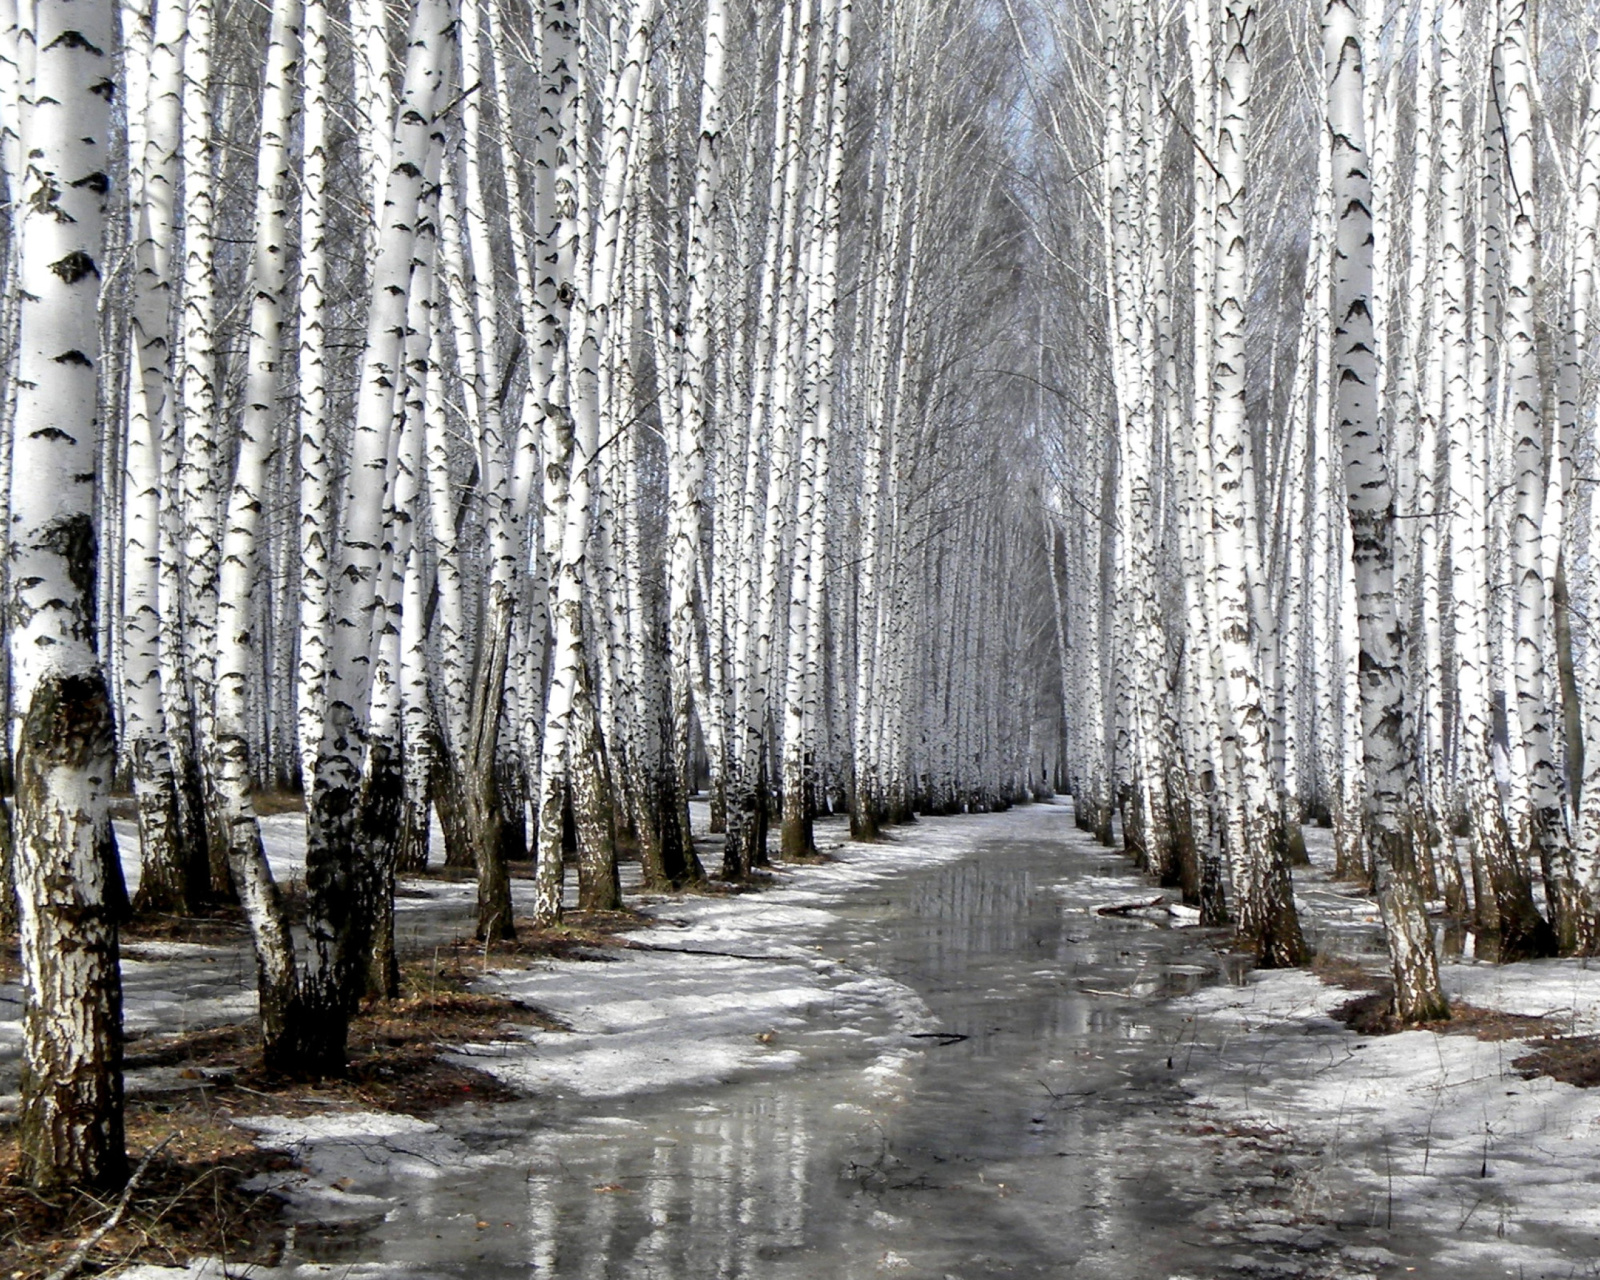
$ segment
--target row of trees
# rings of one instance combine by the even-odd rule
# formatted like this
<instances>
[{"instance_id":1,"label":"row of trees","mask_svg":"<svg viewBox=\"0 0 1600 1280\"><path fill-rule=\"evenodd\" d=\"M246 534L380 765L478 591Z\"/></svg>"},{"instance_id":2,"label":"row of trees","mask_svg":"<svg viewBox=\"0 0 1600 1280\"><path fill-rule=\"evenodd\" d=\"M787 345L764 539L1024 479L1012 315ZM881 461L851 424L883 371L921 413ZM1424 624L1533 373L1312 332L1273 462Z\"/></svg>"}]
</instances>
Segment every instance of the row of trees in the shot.
<instances>
[{"instance_id":1,"label":"row of trees","mask_svg":"<svg viewBox=\"0 0 1600 1280\"><path fill-rule=\"evenodd\" d=\"M1053 325L1076 336L1082 314L1096 316L1088 346L1052 341L1047 380L1072 392L1046 405L1068 444L1055 467L1063 556L1064 686L1087 694L1067 711L1079 820L1109 840L1114 808L1131 852L1220 921L1229 916L1265 964L1297 964L1306 956L1289 880L1308 818L1332 824L1339 873L1377 885L1403 1017L1446 1013L1425 906L1430 899L1497 935L1501 958L1594 952L1600 941L1600 650L1589 630L1600 595L1593 545L1597 367L1592 336L1600 193L1600 80L1592 11L1507 0L1320 0L1312 9L1259 10L1248 0L1190 0L1178 8L1111 0L1099 11L1045 15L1060 62L1036 60L1035 111L1051 128L1034 201Z\"/></svg>"},{"instance_id":2,"label":"row of trees","mask_svg":"<svg viewBox=\"0 0 1600 1280\"><path fill-rule=\"evenodd\" d=\"M1109 0L1098 8L849 0L667 6L656 0L286 0L215 8L211 0L8 0L0 10L0 157L4 170L6 556L17 923L30 1002L22 1131L28 1169L41 1184L121 1178L117 920L123 908L107 803L122 777L137 796L142 868L135 908L186 913L237 900L255 938L266 1060L295 1072L338 1072L357 1000L394 990L393 880L426 864L432 812L451 861L476 869L480 935L513 934L509 864L533 859L537 924L560 919L570 845L584 907L617 904L619 852L636 853L652 890L704 875L686 797L705 780L726 878L742 878L769 853L806 854L815 813L848 808L858 837L914 814L1003 807L1063 773L1085 826L1127 848L1270 965L1306 959L1290 881L1307 819L1331 823L1340 870L1378 889L1404 1018L1446 1013L1426 910L1433 900L1495 932L1506 959L1600 944L1600 646L1593 645L1594 268L1600 219L1600 89L1579 0L1532 15L1523 0L1336 0L1260 13L1248 0ZM306 793L306 919L292 923L263 853L255 800L268 786Z\"/></svg>"},{"instance_id":3,"label":"row of trees","mask_svg":"<svg viewBox=\"0 0 1600 1280\"><path fill-rule=\"evenodd\" d=\"M4 139L10 700L15 728L15 882L29 1010L21 1135L26 1169L39 1184L107 1185L123 1177L116 932L121 884L107 813L115 778L136 795L142 867L134 908L186 914L237 900L254 936L266 1062L302 1074L343 1070L348 1019L362 996L394 991L393 879L426 865L430 809L439 817L447 860L476 867L482 937L514 934L508 862L534 857L537 924L560 919L569 838L583 907L617 906L619 849L636 849L649 889L681 888L704 873L686 813L689 788L706 772L729 879L766 860L768 822L781 821L784 854L806 853L815 812L849 806L858 835L914 812L994 808L1028 796L1053 745L1054 664L1042 692L1034 658L1051 644L1047 560L1028 457L993 426L1015 399L1005 302L1027 232L1003 193L1013 79L988 16L942 0L797 0L743 7L636 0L275 0L268 6L161 0L10 0L0 14L0 128ZM305 789L305 918L292 923L265 857L254 800L264 786Z\"/></svg>"}]
</instances>

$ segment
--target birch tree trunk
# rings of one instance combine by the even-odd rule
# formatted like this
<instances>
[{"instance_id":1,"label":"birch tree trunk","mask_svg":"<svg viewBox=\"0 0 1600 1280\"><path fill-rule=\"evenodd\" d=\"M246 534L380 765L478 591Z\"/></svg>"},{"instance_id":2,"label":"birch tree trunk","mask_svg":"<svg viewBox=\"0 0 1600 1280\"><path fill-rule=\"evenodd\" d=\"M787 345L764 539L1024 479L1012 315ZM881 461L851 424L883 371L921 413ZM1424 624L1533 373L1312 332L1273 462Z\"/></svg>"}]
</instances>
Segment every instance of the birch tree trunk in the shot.
<instances>
[{"instance_id":1,"label":"birch tree trunk","mask_svg":"<svg viewBox=\"0 0 1600 1280\"><path fill-rule=\"evenodd\" d=\"M1378 372L1372 306L1374 238L1363 104L1364 65L1358 0L1330 0L1322 15L1329 127L1332 146L1335 225L1333 286L1335 419L1342 443L1357 595L1366 821L1395 984L1395 1013L1405 1022L1448 1017L1426 915L1415 849L1417 786L1405 712L1405 632L1399 614L1394 581L1394 495L1377 409Z\"/></svg>"},{"instance_id":2,"label":"birch tree trunk","mask_svg":"<svg viewBox=\"0 0 1600 1280\"><path fill-rule=\"evenodd\" d=\"M1290 883L1286 832L1272 782L1269 730L1249 617L1251 578L1246 532L1248 441L1245 433L1247 261L1244 224L1245 152L1252 87L1256 11L1250 0L1228 0L1223 27L1224 55L1219 67L1216 148L1217 175L1214 352L1210 373L1211 427L1215 481L1212 530L1217 552L1210 571L1215 584L1215 661L1227 692L1226 766L1238 779L1239 816L1232 856L1237 933L1265 966L1295 966L1307 958Z\"/></svg>"},{"instance_id":3,"label":"birch tree trunk","mask_svg":"<svg viewBox=\"0 0 1600 1280\"><path fill-rule=\"evenodd\" d=\"M499 735L515 619L516 577L522 552L520 523L512 495L512 450L507 439L502 404L504 376L499 366L498 315L500 307L483 175L482 153L487 139L480 106L484 93L467 93L462 100L464 197L459 203L471 267L458 273L470 299L468 329L471 350L458 350L467 366L462 372L476 386L478 466L488 534L489 573L473 670L472 715L463 789L479 878L479 932L484 936L509 935L512 925L504 846L507 827L515 824L520 842L524 818L520 807L508 814L498 785ZM461 78L466 85L482 85L483 25L479 0L461 0ZM459 252L460 238L451 238L450 252Z\"/></svg>"},{"instance_id":4,"label":"birch tree trunk","mask_svg":"<svg viewBox=\"0 0 1600 1280\"><path fill-rule=\"evenodd\" d=\"M1493 74L1495 128L1505 166L1506 227L1502 325L1515 501L1509 547L1513 597L1515 709L1519 750L1513 754L1526 781L1514 790L1514 833L1522 858L1530 864L1536 855L1543 873L1553 933L1529 920L1529 935L1523 943L1526 954L1547 954L1558 940L1569 946L1575 941L1575 903L1570 900L1570 849L1563 803L1563 777L1556 754L1545 660L1548 602L1544 555L1545 452L1543 406L1535 316L1539 253L1535 223L1534 119L1529 62L1526 0L1508 0L1500 6Z\"/></svg>"},{"instance_id":5,"label":"birch tree trunk","mask_svg":"<svg viewBox=\"0 0 1600 1280\"><path fill-rule=\"evenodd\" d=\"M27 210L18 228L21 299L10 501L11 594L8 605L15 705L22 711L17 740L14 838L25 1015L18 1134L22 1175L42 1191L118 1187L127 1175L123 1127L121 1001L109 795L113 766L113 715L103 667L94 649L94 585L98 559L93 515L100 359L97 307L108 178L107 136L113 92L113 7L105 0L37 0L37 50L21 132L27 164L17 193Z\"/></svg>"},{"instance_id":6,"label":"birch tree trunk","mask_svg":"<svg viewBox=\"0 0 1600 1280\"><path fill-rule=\"evenodd\" d=\"M566 352L572 433L554 612L553 672L547 698L541 768L536 918L543 924L560 918L563 808L569 783L585 856L593 861L614 863L612 804L594 716L594 697L585 619L587 561L601 437L601 360L620 254L618 229L623 213L629 152L657 0L640 0L627 11L626 42L607 97L613 106L604 123L604 168L593 234L578 256L586 269L577 273ZM565 215L574 238L587 211L577 199Z\"/></svg>"},{"instance_id":7,"label":"birch tree trunk","mask_svg":"<svg viewBox=\"0 0 1600 1280\"><path fill-rule=\"evenodd\" d=\"M726 0L708 0L705 15L699 130L692 201L689 212L685 326L678 412L679 438L669 457L669 482L676 488L672 497L668 579L671 668L672 753L676 789L672 817L680 824L682 848L693 851L686 799L689 787L692 716L694 710L692 664L707 603L696 590L696 571L702 557L702 493L705 485L711 357L714 323L712 301L716 256L716 223L721 180L719 154L723 130L722 98L727 61L728 15ZM698 707L702 727L709 723L708 707Z\"/></svg>"},{"instance_id":8,"label":"birch tree trunk","mask_svg":"<svg viewBox=\"0 0 1600 1280\"><path fill-rule=\"evenodd\" d=\"M824 25L818 49L818 85L813 100L811 139L815 163L805 231L804 299L797 299L797 326L803 324L805 348L801 386L794 388L802 402L801 474L788 595L787 659L783 701L781 850L786 859L814 853L812 826L815 803L817 696L820 691L820 650L825 621L818 612L825 569L828 477L828 434L831 428L837 265L828 279L827 222L838 215L844 103L848 76L850 1L822 0L819 19Z\"/></svg>"},{"instance_id":9,"label":"birch tree trunk","mask_svg":"<svg viewBox=\"0 0 1600 1280\"><path fill-rule=\"evenodd\" d=\"M144 100L132 107L142 118L142 149L135 155L130 136L129 167L138 174L137 192L130 194L135 225L131 342L137 362L137 380L128 394L124 483L126 555L123 583L123 712L125 749L130 759L139 814L141 873L136 903L138 910L189 913L205 899L209 873L203 843L192 840L183 818L179 779L163 683L163 639L162 580L163 502L171 495L165 483L163 449L176 415L171 355L175 215L179 176L179 132L182 85L181 41L184 15L181 0L158 5L153 29L128 51L128 58L147 57Z\"/></svg>"},{"instance_id":10,"label":"birch tree trunk","mask_svg":"<svg viewBox=\"0 0 1600 1280\"><path fill-rule=\"evenodd\" d=\"M331 574L330 545L333 531L332 458L330 454L326 354L328 147L328 0L304 0L301 75L302 83L297 334L299 509L299 620L297 680L297 724L302 788L309 787L315 771L321 728L321 707L331 635Z\"/></svg>"},{"instance_id":11,"label":"birch tree trunk","mask_svg":"<svg viewBox=\"0 0 1600 1280\"><path fill-rule=\"evenodd\" d=\"M308 960L299 983L298 1006L278 1037L265 1042L266 1061L307 1072L342 1071L349 1016L362 988L377 905L372 868L362 864L356 830L362 785L361 735L370 705L380 579L390 572L386 554L394 550L383 529L395 416L395 389L399 386L418 216L432 152L442 145L434 119L450 63L454 18L441 0L421 0L414 13L379 236L375 254L353 434L347 466L335 598L335 626L326 679L327 706L307 813Z\"/></svg>"},{"instance_id":12,"label":"birch tree trunk","mask_svg":"<svg viewBox=\"0 0 1600 1280\"><path fill-rule=\"evenodd\" d=\"M1595 320L1596 297L1600 290L1600 60L1591 53L1588 91L1581 130L1576 188L1576 242L1574 246L1566 360L1573 371L1581 367L1590 350ZM1587 899L1576 937L1578 951L1590 955L1600 953L1600 645L1594 644L1592 631L1582 670L1583 746L1584 774L1579 800L1578 886ZM1590 548L1600 547L1600 505L1591 494L1588 525ZM1591 601L1596 598L1591 575Z\"/></svg>"},{"instance_id":13,"label":"birch tree trunk","mask_svg":"<svg viewBox=\"0 0 1600 1280\"><path fill-rule=\"evenodd\" d=\"M1474 895L1478 918L1499 929L1502 947L1521 950L1521 937L1544 924L1533 905L1530 886L1515 857L1495 775L1489 658L1487 460L1485 426L1474 381L1473 341L1468 286L1472 276L1467 235L1468 173L1474 168L1473 151L1466 137L1462 59L1465 48L1465 0L1443 0L1440 14L1439 212L1440 317L1444 431L1450 479L1451 602L1459 726L1456 737L1457 769L1469 823L1473 865L1486 871L1491 893ZM1476 282L1480 301L1486 282Z\"/></svg>"},{"instance_id":14,"label":"birch tree trunk","mask_svg":"<svg viewBox=\"0 0 1600 1280\"><path fill-rule=\"evenodd\" d=\"M294 103L294 70L299 60L300 0L275 0L268 41L256 183L256 239L250 273L251 304L244 405L236 460L226 509L216 606L217 660L208 774L234 884L249 919L256 947L264 1039L271 1045L289 1032L284 1024L296 997L296 965L287 916L266 860L250 790L253 779L249 689L260 657L252 618L269 463L276 444L276 404L283 329L282 296L286 284L288 196L291 185L289 135Z\"/></svg>"}]
</instances>

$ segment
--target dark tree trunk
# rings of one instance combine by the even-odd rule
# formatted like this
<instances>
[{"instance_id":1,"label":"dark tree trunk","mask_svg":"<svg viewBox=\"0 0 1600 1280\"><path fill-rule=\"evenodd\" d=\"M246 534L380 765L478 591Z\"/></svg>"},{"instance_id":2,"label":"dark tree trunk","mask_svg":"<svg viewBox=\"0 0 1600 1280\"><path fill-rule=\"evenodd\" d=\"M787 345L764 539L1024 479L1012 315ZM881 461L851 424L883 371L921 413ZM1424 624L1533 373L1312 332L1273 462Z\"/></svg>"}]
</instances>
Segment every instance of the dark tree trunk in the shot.
<instances>
[{"instance_id":1,"label":"dark tree trunk","mask_svg":"<svg viewBox=\"0 0 1600 1280\"><path fill-rule=\"evenodd\" d=\"M220 886L211 866L211 830L207 814L207 798L201 762L186 728L182 736L174 735L169 738L176 781L179 830L188 902L191 908L228 905L233 899L232 886L224 875Z\"/></svg>"},{"instance_id":2,"label":"dark tree trunk","mask_svg":"<svg viewBox=\"0 0 1600 1280\"><path fill-rule=\"evenodd\" d=\"M16 935L18 927L18 905L16 889L14 850L14 834L11 810L4 797L0 795L0 937L9 938Z\"/></svg>"},{"instance_id":3,"label":"dark tree trunk","mask_svg":"<svg viewBox=\"0 0 1600 1280\"><path fill-rule=\"evenodd\" d=\"M711 779L709 789L709 831L713 834L725 834L727 830L728 816L728 808L726 778L726 764L723 769L716 777Z\"/></svg>"},{"instance_id":4,"label":"dark tree trunk","mask_svg":"<svg viewBox=\"0 0 1600 1280\"><path fill-rule=\"evenodd\" d=\"M135 744L132 770L141 846L141 876L134 904L135 910L182 915L192 914L196 904L191 901L191 864L185 847L176 773L167 743L159 738L143 738Z\"/></svg>"},{"instance_id":5,"label":"dark tree trunk","mask_svg":"<svg viewBox=\"0 0 1600 1280\"><path fill-rule=\"evenodd\" d=\"M1100 844L1108 848L1115 847L1114 827L1113 823L1114 809L1106 796L1095 795L1091 801L1091 825L1094 837Z\"/></svg>"},{"instance_id":6,"label":"dark tree trunk","mask_svg":"<svg viewBox=\"0 0 1600 1280\"><path fill-rule=\"evenodd\" d=\"M1501 827L1497 838L1487 840L1483 860L1488 892L1487 900L1480 903L1480 914L1487 917L1485 923L1498 935L1500 960L1504 962L1553 956L1557 951L1557 937L1549 923L1539 912L1533 898L1531 881L1525 870L1524 860L1515 854L1502 812L1496 807L1492 820Z\"/></svg>"},{"instance_id":7,"label":"dark tree trunk","mask_svg":"<svg viewBox=\"0 0 1600 1280\"><path fill-rule=\"evenodd\" d=\"M1200 779L1201 805L1198 810L1205 818L1205 830L1196 832L1196 839L1201 851L1201 878L1200 897L1201 925L1211 927L1227 926L1230 922L1225 887L1225 860L1218 833L1224 829L1218 821L1216 783L1214 775L1208 772Z\"/></svg>"},{"instance_id":8,"label":"dark tree trunk","mask_svg":"<svg viewBox=\"0 0 1600 1280\"><path fill-rule=\"evenodd\" d=\"M1150 870L1151 860L1146 838L1145 814L1139 787L1124 788L1121 799L1121 808L1123 843L1123 851L1140 869Z\"/></svg>"},{"instance_id":9,"label":"dark tree trunk","mask_svg":"<svg viewBox=\"0 0 1600 1280\"><path fill-rule=\"evenodd\" d=\"M761 771L758 779L756 821L749 853L749 863L751 867L767 867L771 865L768 846L772 816L775 806L779 808L781 819L781 797L771 789L766 753L763 752Z\"/></svg>"},{"instance_id":10,"label":"dark tree trunk","mask_svg":"<svg viewBox=\"0 0 1600 1280\"><path fill-rule=\"evenodd\" d=\"M509 601L490 607L485 620L485 635L480 639L464 763L467 775L462 786L466 822L478 878L477 937L486 942L513 939L515 927L505 846L506 817L500 798L497 774L498 736L512 628Z\"/></svg>"},{"instance_id":11,"label":"dark tree trunk","mask_svg":"<svg viewBox=\"0 0 1600 1280\"><path fill-rule=\"evenodd\" d=\"M1311 957L1303 936L1294 902L1289 863L1288 834L1282 823L1277 823L1271 837L1271 846L1265 868L1268 883L1261 897L1268 908L1258 917L1253 935L1246 940L1255 952L1258 965L1263 968L1294 968L1308 963Z\"/></svg>"},{"instance_id":12,"label":"dark tree trunk","mask_svg":"<svg viewBox=\"0 0 1600 1280\"><path fill-rule=\"evenodd\" d=\"M864 788L857 778L850 805L850 833L853 841L872 842L881 838L878 803L869 786Z\"/></svg>"},{"instance_id":13,"label":"dark tree trunk","mask_svg":"<svg viewBox=\"0 0 1600 1280\"><path fill-rule=\"evenodd\" d=\"M653 776L643 779L636 802L636 828L645 888L657 891L677 889L705 877L692 845L684 846L682 834L686 824L678 819L680 811L686 812L687 807L677 787L676 771L668 758L658 761Z\"/></svg>"},{"instance_id":14,"label":"dark tree trunk","mask_svg":"<svg viewBox=\"0 0 1600 1280\"><path fill-rule=\"evenodd\" d=\"M736 882L744 880L748 876L753 860L753 851L760 827L759 808L759 784L754 780L740 777L729 787L727 825L724 844L721 874L724 880Z\"/></svg>"},{"instance_id":15,"label":"dark tree trunk","mask_svg":"<svg viewBox=\"0 0 1600 1280\"><path fill-rule=\"evenodd\" d=\"M500 808L501 858L508 863L528 861L530 857L523 777L519 762L514 759L503 759L497 769L497 802Z\"/></svg>"},{"instance_id":16,"label":"dark tree trunk","mask_svg":"<svg viewBox=\"0 0 1600 1280\"><path fill-rule=\"evenodd\" d=\"M591 678L586 666L581 668L573 705L574 733L571 743L573 812L577 828L579 851L579 907L585 910L617 910L622 904L616 845L615 791L600 731Z\"/></svg>"},{"instance_id":17,"label":"dark tree trunk","mask_svg":"<svg viewBox=\"0 0 1600 1280\"><path fill-rule=\"evenodd\" d=\"M782 859L793 860L809 856L815 853L814 838L815 790L814 785L815 761L808 755L801 767L808 780L800 789L800 793L786 809L780 835L780 851Z\"/></svg>"},{"instance_id":18,"label":"dark tree trunk","mask_svg":"<svg viewBox=\"0 0 1600 1280\"><path fill-rule=\"evenodd\" d=\"M364 994L375 998L396 998L399 993L399 973L396 953L394 912L396 867L404 802L404 769L398 740L375 740L369 743L356 826L358 864L365 882L361 896L371 917L367 927L370 941L363 983Z\"/></svg>"},{"instance_id":19,"label":"dark tree trunk","mask_svg":"<svg viewBox=\"0 0 1600 1280\"><path fill-rule=\"evenodd\" d=\"M1287 859L1290 867L1306 867L1312 864L1307 850L1302 823L1290 810L1289 802L1285 800L1283 808Z\"/></svg>"},{"instance_id":20,"label":"dark tree trunk","mask_svg":"<svg viewBox=\"0 0 1600 1280\"><path fill-rule=\"evenodd\" d=\"M276 1032L263 1040L263 1064L268 1072L292 1078L314 1080L342 1077L348 1071L348 1032L352 1009L348 993L327 974L318 979L305 981L270 1011L263 1009L263 1025L270 1021Z\"/></svg>"},{"instance_id":21,"label":"dark tree trunk","mask_svg":"<svg viewBox=\"0 0 1600 1280\"><path fill-rule=\"evenodd\" d=\"M1187 781L1181 765L1171 761L1168 766L1166 781L1168 810L1170 821L1171 855L1167 863L1168 875L1162 881L1163 887L1180 888L1185 904L1199 906L1201 894L1201 870Z\"/></svg>"}]
</instances>

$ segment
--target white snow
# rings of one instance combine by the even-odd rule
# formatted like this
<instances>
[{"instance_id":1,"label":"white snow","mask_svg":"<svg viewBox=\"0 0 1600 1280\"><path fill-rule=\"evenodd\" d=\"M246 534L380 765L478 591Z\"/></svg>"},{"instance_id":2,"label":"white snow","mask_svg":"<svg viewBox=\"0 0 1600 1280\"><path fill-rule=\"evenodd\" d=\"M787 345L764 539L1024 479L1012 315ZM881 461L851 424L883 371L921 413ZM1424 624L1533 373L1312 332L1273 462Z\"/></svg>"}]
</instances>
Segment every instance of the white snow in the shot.
<instances>
[{"instance_id":1,"label":"white snow","mask_svg":"<svg viewBox=\"0 0 1600 1280\"><path fill-rule=\"evenodd\" d=\"M1577 1256L1600 1258L1600 1092L1518 1075L1509 1063L1529 1051L1524 1043L1418 1031L1383 1037L1360 1036L1327 1016L1353 994L1304 971L1253 973L1243 985L1207 987L1175 1003L1194 1023L1172 1057L1199 1121L1265 1128L1282 1136L1314 1188L1317 1208L1449 1237L1432 1261L1439 1274L1568 1274ZM882 844L833 846L831 863L778 869L774 885L760 894L654 900L658 924L628 936L634 946L593 959L486 972L480 987L527 1001L559 1017L572 1031L518 1033L496 1044L457 1050L457 1059L536 1094L606 1099L658 1090L700 1090L727 1079L788 1072L842 1044L859 1057L864 1092L834 1105L854 1115L867 1097L892 1098L906 1090L917 1058L905 1035L937 1028L918 993L861 962L846 966L817 954L820 935L838 924L840 901L909 870L970 854L981 840L1007 838L1005 817L924 821ZM305 1169L287 1185L296 1214L331 1221L384 1213L383 1196L360 1194L403 1175L435 1181L466 1165L500 1166L508 1157L454 1137L456 1127L372 1112L340 1110L309 1117L255 1116L241 1120L266 1144L293 1151ZM128 959L130 1025L171 1027L253 1008L246 953L172 942L137 945ZM1600 968L1562 959L1503 967L1466 961L1446 965L1444 979L1450 998L1485 1008L1547 1017L1566 1034L1600 1034ZM1374 969L1382 968L1372 902L1314 870L1296 877L1308 933ZM1142 897L1114 872L1047 886L1073 915ZM300 816L264 819L276 875L298 875ZM425 883L399 906L424 913L470 901L471 885ZM284 1277L406 1275L406 1265L273 1269ZM1171 896L1145 914L1144 928L1196 922ZM142 1266L126 1275L211 1280L222 1271L199 1263L185 1271ZM0 1054L15 1052L20 1008L0 1005ZM1347 1249L1345 1259L1382 1272L1393 1258L1361 1258ZM1326 863L1318 832L1311 833L1312 855ZM899 1255L888 1252L877 1265L898 1271ZM200 989L188 980L200 972L217 980Z\"/></svg>"},{"instance_id":2,"label":"white snow","mask_svg":"<svg viewBox=\"0 0 1600 1280\"><path fill-rule=\"evenodd\" d=\"M854 1036L863 1027L875 1028L867 1040L886 1043L932 1025L926 1007L913 990L879 974L836 964L816 956L814 939L838 920L826 907L852 890L906 868L958 856L970 847L970 836L918 829L907 842L832 847L833 863L782 868L777 885L759 894L670 900L656 908L665 923L628 936L635 949L609 953L605 962L557 962L531 970L490 972L479 985L536 1006L560 1018L572 1032L529 1032L516 1040L464 1051L458 1059L522 1089L605 1097L716 1083L743 1072L791 1070L804 1061L803 1047L817 1036Z\"/></svg>"},{"instance_id":3,"label":"white snow","mask_svg":"<svg viewBox=\"0 0 1600 1280\"><path fill-rule=\"evenodd\" d=\"M1377 1037L1358 1035L1327 1015L1354 995L1302 970L1254 973L1243 987L1210 987L1178 1002L1196 1016L1193 1046L1178 1059L1196 1103L1217 1118L1285 1133L1298 1148L1317 1152L1318 1178L1345 1203L1368 1204L1378 1220L1433 1229L1454 1237L1447 1256L1454 1265L1524 1267L1533 1275L1553 1257L1551 1240L1586 1242L1582 1247L1600 1257L1600 1205L1592 1191L1600 1176L1600 1090L1584 1090L1543 1077L1525 1080L1510 1065L1531 1050L1523 1040L1483 1041L1470 1035L1415 1031ZM1441 976L1450 999L1497 1011L1551 1017L1568 1035L1600 1032L1600 971L1579 960L1553 960L1504 967L1464 963L1445 966Z\"/></svg>"}]
</instances>

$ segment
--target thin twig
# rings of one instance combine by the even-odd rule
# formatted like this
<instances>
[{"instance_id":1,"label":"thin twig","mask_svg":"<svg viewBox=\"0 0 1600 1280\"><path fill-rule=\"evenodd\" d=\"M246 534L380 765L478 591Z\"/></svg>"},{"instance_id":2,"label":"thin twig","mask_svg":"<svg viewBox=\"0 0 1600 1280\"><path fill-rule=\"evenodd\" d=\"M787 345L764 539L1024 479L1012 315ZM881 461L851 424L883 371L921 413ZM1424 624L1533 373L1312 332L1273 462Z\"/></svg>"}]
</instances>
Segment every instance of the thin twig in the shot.
<instances>
[{"instance_id":1,"label":"thin twig","mask_svg":"<svg viewBox=\"0 0 1600 1280\"><path fill-rule=\"evenodd\" d=\"M115 1208L105 1221L78 1244L62 1265L48 1276L46 1280L67 1280L82 1268L90 1251L106 1235L117 1226L126 1211L136 1187L152 1161L177 1135L175 1131L144 1156L125 1186Z\"/></svg>"}]
</instances>

